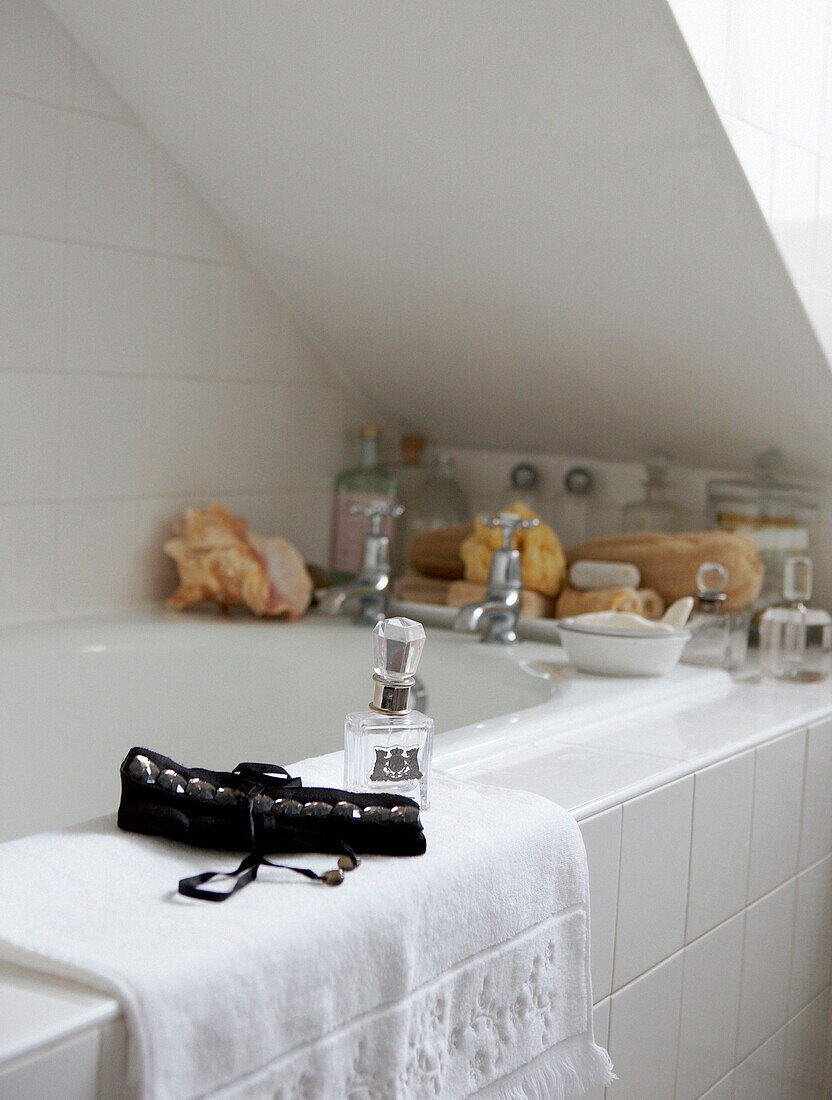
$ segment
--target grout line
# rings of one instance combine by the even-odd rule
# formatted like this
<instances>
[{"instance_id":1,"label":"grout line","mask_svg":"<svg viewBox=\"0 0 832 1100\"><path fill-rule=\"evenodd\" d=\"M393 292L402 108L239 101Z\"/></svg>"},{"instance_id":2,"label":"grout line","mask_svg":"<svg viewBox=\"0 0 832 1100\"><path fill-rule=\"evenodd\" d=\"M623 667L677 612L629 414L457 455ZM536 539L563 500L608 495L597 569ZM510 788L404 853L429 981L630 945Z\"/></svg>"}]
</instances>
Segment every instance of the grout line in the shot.
<instances>
[{"instance_id":1,"label":"grout line","mask_svg":"<svg viewBox=\"0 0 832 1100\"><path fill-rule=\"evenodd\" d=\"M0 225L0 236L5 235L14 237L62 244L152 258L176 259L221 269L238 270L254 270L249 262L237 263L184 253L179 253L153 248L139 248L134 246L96 241L82 238L38 233L33 231L20 230Z\"/></svg>"},{"instance_id":2,"label":"grout line","mask_svg":"<svg viewBox=\"0 0 832 1100\"><path fill-rule=\"evenodd\" d=\"M717 924L662 959L612 992L613 996L628 988L636 982L649 975L667 962L672 960L703 939L722 928L728 923L744 915L750 906L745 906ZM826 860L832 858L832 851L826 853L803 870L781 882L751 904L755 906L777 891L804 876ZM804 1003L795 1015L804 1008Z\"/></svg>"},{"instance_id":3,"label":"grout line","mask_svg":"<svg viewBox=\"0 0 832 1100\"><path fill-rule=\"evenodd\" d=\"M61 102L57 100L44 99L37 96L10 90L6 88L0 88L0 96L4 96L17 101L32 103L42 107L68 114L96 118L123 126L141 130L142 128L136 119L128 116L121 116Z\"/></svg>"},{"instance_id":4,"label":"grout line","mask_svg":"<svg viewBox=\"0 0 832 1100\"><path fill-rule=\"evenodd\" d=\"M693 858L695 814L696 800L696 773L692 778L692 786L690 820L690 837L687 874L686 878L685 921L683 935L683 945L680 950L682 971L679 1010L679 1016L676 1039L674 1078L674 1096L678 1089L678 1081L685 996L685 991L687 975L687 957L684 953L691 946L688 942L688 929L691 889L692 862Z\"/></svg>"},{"instance_id":5,"label":"grout line","mask_svg":"<svg viewBox=\"0 0 832 1100\"><path fill-rule=\"evenodd\" d=\"M618 807L618 854L616 870L615 915L613 930L613 941L610 980L610 996L612 995L615 975L615 967L618 938L617 934L620 904L621 874L621 864L623 848L624 824L624 816L623 807Z\"/></svg>"},{"instance_id":6,"label":"grout line","mask_svg":"<svg viewBox=\"0 0 832 1100\"><path fill-rule=\"evenodd\" d=\"M698 773L692 772L693 787L691 800L690 825L690 841L688 859L688 867L686 883L685 918L683 937L683 947L688 944L688 927L690 919L690 899L691 893L690 889L692 874L696 799L697 784L696 779Z\"/></svg>"}]
</instances>

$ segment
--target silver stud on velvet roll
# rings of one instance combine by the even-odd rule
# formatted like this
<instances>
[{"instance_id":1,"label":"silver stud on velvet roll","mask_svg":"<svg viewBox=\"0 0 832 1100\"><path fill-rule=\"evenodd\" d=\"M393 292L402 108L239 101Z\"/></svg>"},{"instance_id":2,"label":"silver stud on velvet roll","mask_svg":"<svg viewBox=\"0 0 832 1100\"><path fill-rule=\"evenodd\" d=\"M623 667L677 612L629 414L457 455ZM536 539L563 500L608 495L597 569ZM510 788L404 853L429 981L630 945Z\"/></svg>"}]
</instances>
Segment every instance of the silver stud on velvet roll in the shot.
<instances>
[{"instance_id":1,"label":"silver stud on velvet roll","mask_svg":"<svg viewBox=\"0 0 832 1100\"><path fill-rule=\"evenodd\" d=\"M161 788L175 794L184 794L186 787L185 779L178 773L172 769L165 769L159 776L157 780L157 785Z\"/></svg>"},{"instance_id":2,"label":"silver stud on velvet roll","mask_svg":"<svg viewBox=\"0 0 832 1100\"><path fill-rule=\"evenodd\" d=\"M391 817L391 810L387 807L376 805L372 805L364 808L362 815L362 820L373 823L383 823L389 821Z\"/></svg>"},{"instance_id":3,"label":"silver stud on velvet roll","mask_svg":"<svg viewBox=\"0 0 832 1100\"><path fill-rule=\"evenodd\" d=\"M390 821L394 824L413 824L417 822L418 818L418 807L398 805L393 807L390 813Z\"/></svg>"},{"instance_id":4,"label":"silver stud on velvet roll","mask_svg":"<svg viewBox=\"0 0 832 1100\"><path fill-rule=\"evenodd\" d=\"M303 805L302 812L304 816L309 816L320 818L330 815L331 810L330 804L320 801L311 801Z\"/></svg>"},{"instance_id":5,"label":"silver stud on velvet roll","mask_svg":"<svg viewBox=\"0 0 832 1100\"><path fill-rule=\"evenodd\" d=\"M292 799L276 799L273 809L274 814L286 817L294 817L301 813L303 806L299 801Z\"/></svg>"},{"instance_id":6,"label":"silver stud on velvet roll","mask_svg":"<svg viewBox=\"0 0 832 1100\"><path fill-rule=\"evenodd\" d=\"M156 782L160 772L158 765L143 754L137 754L131 761L128 767L128 773L135 779L148 784L152 784Z\"/></svg>"},{"instance_id":7,"label":"silver stud on velvet roll","mask_svg":"<svg viewBox=\"0 0 832 1100\"><path fill-rule=\"evenodd\" d=\"M335 803L332 809L332 814L337 817L341 817L349 819L355 819L360 818L361 814L360 808L356 804L346 801L340 801Z\"/></svg>"},{"instance_id":8,"label":"silver stud on velvet roll","mask_svg":"<svg viewBox=\"0 0 832 1100\"><path fill-rule=\"evenodd\" d=\"M275 803L273 799L262 791L255 796L253 800L254 809L259 812L265 814L269 813L273 810Z\"/></svg>"},{"instance_id":9,"label":"silver stud on velvet roll","mask_svg":"<svg viewBox=\"0 0 832 1100\"><path fill-rule=\"evenodd\" d=\"M218 788L214 797L214 802L219 805L229 806L237 804L240 797L238 792L232 788L224 787Z\"/></svg>"},{"instance_id":10,"label":"silver stud on velvet roll","mask_svg":"<svg viewBox=\"0 0 832 1100\"><path fill-rule=\"evenodd\" d=\"M214 799L216 792L215 786L206 780L196 777L192 777L188 782L185 789L185 794L200 801L209 802Z\"/></svg>"}]
</instances>

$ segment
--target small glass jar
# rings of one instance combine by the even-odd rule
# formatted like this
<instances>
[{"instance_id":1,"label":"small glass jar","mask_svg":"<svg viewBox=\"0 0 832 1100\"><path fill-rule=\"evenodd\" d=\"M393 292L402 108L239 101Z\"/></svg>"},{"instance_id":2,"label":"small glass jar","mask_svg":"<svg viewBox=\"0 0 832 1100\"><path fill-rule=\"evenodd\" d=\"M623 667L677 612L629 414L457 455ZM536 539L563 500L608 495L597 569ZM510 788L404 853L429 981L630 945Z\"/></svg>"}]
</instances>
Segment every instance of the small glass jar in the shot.
<instances>
[{"instance_id":1,"label":"small glass jar","mask_svg":"<svg viewBox=\"0 0 832 1100\"><path fill-rule=\"evenodd\" d=\"M832 671L832 619L826 611L805 606L811 594L812 578L812 560L805 557L788 557L784 565L783 604L767 608L760 618L760 650L761 672L765 676L803 683L811 683L825 680Z\"/></svg>"},{"instance_id":2,"label":"small glass jar","mask_svg":"<svg viewBox=\"0 0 832 1100\"><path fill-rule=\"evenodd\" d=\"M706 561L698 570L696 579L697 587L697 598L696 607L687 624L692 636L684 648L682 660L687 663L734 670L744 664L747 654L750 615L747 611L727 612L723 609L726 598L725 588L728 580L727 570L719 563Z\"/></svg>"},{"instance_id":3,"label":"small glass jar","mask_svg":"<svg viewBox=\"0 0 832 1100\"><path fill-rule=\"evenodd\" d=\"M641 500L625 504L622 510L622 532L627 533L647 531L667 533L678 530L680 526L677 508L667 498L670 458L662 453L654 453L644 464L646 479L643 483L644 487L644 496Z\"/></svg>"},{"instance_id":4,"label":"small glass jar","mask_svg":"<svg viewBox=\"0 0 832 1100\"><path fill-rule=\"evenodd\" d=\"M763 588L754 605L755 611L780 602L783 585L785 562L790 555L809 555L812 551L819 511L819 493L815 486L782 481L783 456L775 447L758 451L754 456L754 476L747 478L716 478L707 483L707 514L709 523L717 529L750 536L754 538L765 569Z\"/></svg>"}]
</instances>

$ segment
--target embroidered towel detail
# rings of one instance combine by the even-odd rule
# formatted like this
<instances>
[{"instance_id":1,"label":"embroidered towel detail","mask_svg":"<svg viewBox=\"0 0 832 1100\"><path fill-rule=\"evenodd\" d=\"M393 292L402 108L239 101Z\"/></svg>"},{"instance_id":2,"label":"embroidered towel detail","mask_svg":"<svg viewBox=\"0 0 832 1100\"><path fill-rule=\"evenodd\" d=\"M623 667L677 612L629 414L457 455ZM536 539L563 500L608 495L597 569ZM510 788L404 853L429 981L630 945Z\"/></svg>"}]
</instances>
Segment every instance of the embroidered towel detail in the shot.
<instances>
[{"instance_id":1,"label":"embroidered towel detail","mask_svg":"<svg viewBox=\"0 0 832 1100\"><path fill-rule=\"evenodd\" d=\"M171 884L205 867L205 853L157 839L120 833L111 819L0 845L0 870L5 886L0 915L0 957L29 956L40 968L83 980L120 998L129 1026L136 1092L154 1100L212 1097L284 1100L405 1100L480 1096L495 1100L553 1100L582 1093L611 1081L610 1059L593 1043L590 983L587 868L580 832L570 814L538 796L436 777L433 809L424 817L428 854L411 860L369 856L339 890L328 890L283 872L264 869L257 890L244 891L223 906L208 906L171 893ZM294 765L305 782L332 786L341 781L341 753Z\"/></svg>"}]
</instances>

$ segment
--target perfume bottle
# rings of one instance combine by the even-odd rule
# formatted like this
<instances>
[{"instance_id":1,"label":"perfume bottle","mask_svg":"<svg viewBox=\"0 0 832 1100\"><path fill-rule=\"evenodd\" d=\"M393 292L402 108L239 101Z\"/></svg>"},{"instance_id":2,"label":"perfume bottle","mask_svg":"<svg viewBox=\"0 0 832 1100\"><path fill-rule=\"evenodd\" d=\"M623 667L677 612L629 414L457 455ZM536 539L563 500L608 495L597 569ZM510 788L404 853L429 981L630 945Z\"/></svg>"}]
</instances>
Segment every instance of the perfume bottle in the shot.
<instances>
[{"instance_id":1,"label":"perfume bottle","mask_svg":"<svg viewBox=\"0 0 832 1100\"><path fill-rule=\"evenodd\" d=\"M787 557L784 568L783 591L784 605L769 607L763 612L760 622L760 660L762 675L803 683L811 683L825 680L832 671L832 618L825 610L805 606L811 595L812 583L812 562L808 557Z\"/></svg>"},{"instance_id":2,"label":"perfume bottle","mask_svg":"<svg viewBox=\"0 0 832 1100\"><path fill-rule=\"evenodd\" d=\"M429 717L411 708L411 693L415 685L415 672L426 640L423 625L407 618L396 617L382 620L373 629L374 667L374 698L368 710L348 714L345 720L344 784L347 790L358 792L386 791L414 798L423 809L428 809L434 723Z\"/></svg>"}]
</instances>

